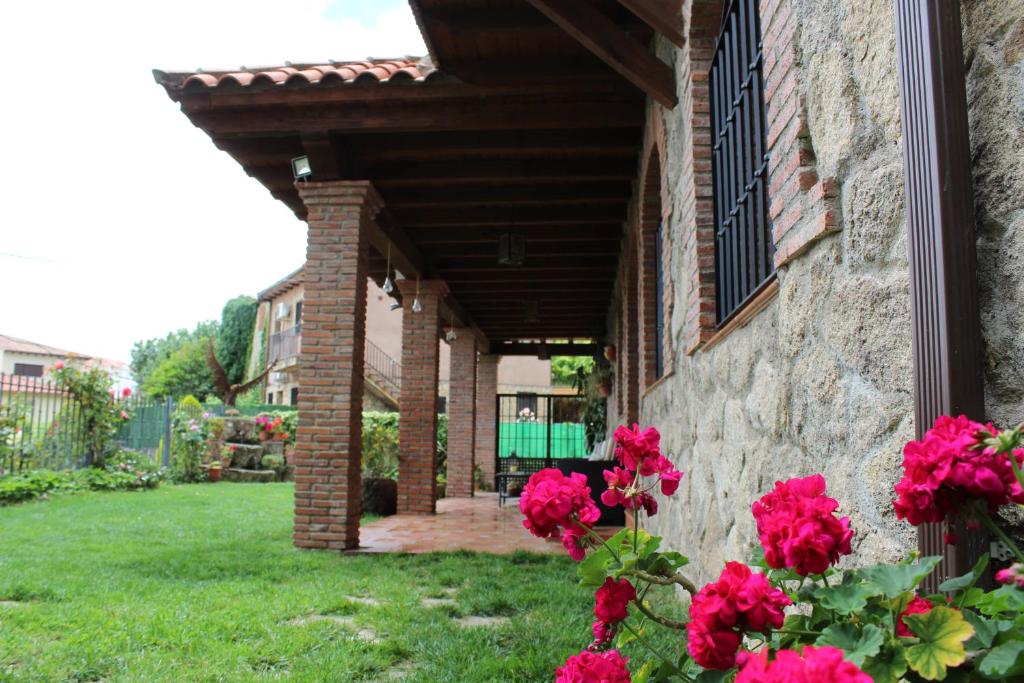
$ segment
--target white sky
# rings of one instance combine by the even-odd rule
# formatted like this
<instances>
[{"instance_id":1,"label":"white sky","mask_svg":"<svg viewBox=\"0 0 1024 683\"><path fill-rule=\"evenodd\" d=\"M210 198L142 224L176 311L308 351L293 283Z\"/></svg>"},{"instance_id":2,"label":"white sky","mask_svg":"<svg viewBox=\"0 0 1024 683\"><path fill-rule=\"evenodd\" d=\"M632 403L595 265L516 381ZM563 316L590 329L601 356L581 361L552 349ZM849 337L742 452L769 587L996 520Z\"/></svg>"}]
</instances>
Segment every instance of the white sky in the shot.
<instances>
[{"instance_id":1,"label":"white sky","mask_svg":"<svg viewBox=\"0 0 1024 683\"><path fill-rule=\"evenodd\" d=\"M153 79L150 70L220 69L334 59L420 55L426 51L405 0L178 0L169 3L149 0L60 0L56 2L7 2L0 9L0 58L5 78L0 102L0 333L113 359L128 360L133 342L216 317L229 297L258 292L302 264L305 257L305 226L186 119Z\"/></svg>"}]
</instances>

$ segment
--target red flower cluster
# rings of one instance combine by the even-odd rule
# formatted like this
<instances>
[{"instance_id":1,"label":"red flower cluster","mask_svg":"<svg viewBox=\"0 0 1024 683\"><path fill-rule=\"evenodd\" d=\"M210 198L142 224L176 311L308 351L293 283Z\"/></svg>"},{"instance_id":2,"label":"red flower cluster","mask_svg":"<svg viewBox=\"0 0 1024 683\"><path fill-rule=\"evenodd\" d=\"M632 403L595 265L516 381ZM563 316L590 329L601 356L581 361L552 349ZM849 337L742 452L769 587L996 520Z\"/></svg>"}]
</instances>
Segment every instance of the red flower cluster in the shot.
<instances>
[{"instance_id":1,"label":"red flower cluster","mask_svg":"<svg viewBox=\"0 0 1024 683\"><path fill-rule=\"evenodd\" d=\"M752 504L752 511L768 565L774 568L791 568L800 575L821 574L842 555L850 554L853 532L849 527L849 517L837 518L834 513L839 506L836 500L825 495L826 483L823 475L817 474L806 478L796 478L776 483L775 489Z\"/></svg>"},{"instance_id":2,"label":"red flower cluster","mask_svg":"<svg viewBox=\"0 0 1024 683\"><path fill-rule=\"evenodd\" d=\"M623 657L616 649L598 653L585 651L569 658L563 666L556 669L555 683L631 683L631 678L627 666L628 659Z\"/></svg>"},{"instance_id":3,"label":"red flower cluster","mask_svg":"<svg viewBox=\"0 0 1024 683\"><path fill-rule=\"evenodd\" d=\"M657 513L657 502L650 494L639 489L637 473L642 477L657 476L662 495L674 495L684 474L677 470L669 459L660 453L660 435L653 426L640 431L638 424L632 427L618 426L614 435L616 442L616 455L622 466L602 473L609 487L601 495L602 502L607 506L622 505L628 509L643 508L650 517Z\"/></svg>"},{"instance_id":4,"label":"red flower cluster","mask_svg":"<svg viewBox=\"0 0 1024 683\"><path fill-rule=\"evenodd\" d=\"M615 624L627 618L629 603L636 599L637 595L635 588L632 583L625 579L614 580L609 576L600 588L596 591L594 613L598 620L607 624Z\"/></svg>"},{"instance_id":5,"label":"red flower cluster","mask_svg":"<svg viewBox=\"0 0 1024 683\"><path fill-rule=\"evenodd\" d=\"M739 657L741 669L734 683L820 683L824 681L831 683L872 683L872 678L863 672L859 667L843 658L843 651L837 648L826 646L819 647L805 646L801 655L792 650L777 651L774 661L769 662L767 648L757 653L744 653Z\"/></svg>"},{"instance_id":6,"label":"red flower cluster","mask_svg":"<svg viewBox=\"0 0 1024 683\"><path fill-rule=\"evenodd\" d=\"M771 628L780 629L784 620L783 609L792 603L782 591L772 587L765 575L751 572L750 568L738 562L728 562L718 581L704 586L691 602L690 611L691 622L687 625L689 653L703 668L725 670L734 666L744 632L763 632Z\"/></svg>"},{"instance_id":7,"label":"red flower cluster","mask_svg":"<svg viewBox=\"0 0 1024 683\"><path fill-rule=\"evenodd\" d=\"M122 390L121 394L122 398L129 398L132 394L132 390L128 387L124 387Z\"/></svg>"},{"instance_id":8,"label":"red flower cluster","mask_svg":"<svg viewBox=\"0 0 1024 683\"><path fill-rule=\"evenodd\" d=\"M896 626L896 634L900 637L913 637L913 633L903 620L903 616L928 613L932 610L934 605L929 601L916 595L908 604L907 606L899 615Z\"/></svg>"},{"instance_id":9,"label":"red flower cluster","mask_svg":"<svg viewBox=\"0 0 1024 683\"><path fill-rule=\"evenodd\" d=\"M586 484L586 476L575 472L567 477L557 469L550 468L541 470L530 477L520 497L520 509L525 517L523 524L532 534L544 538L554 538L562 529L562 541L570 555L577 561L581 560L585 552L581 542L583 531L575 522L591 525L599 519L601 513L590 496L591 490Z\"/></svg>"},{"instance_id":10,"label":"red flower cluster","mask_svg":"<svg viewBox=\"0 0 1024 683\"><path fill-rule=\"evenodd\" d=\"M979 430L983 429L994 435L999 432L991 425L982 425L962 415L956 418L941 416L920 441L909 442L904 449L904 477L895 487L898 497L894 504L896 515L915 526L928 522L939 522L956 517L961 509L972 499L985 500L990 512L1009 502L1024 503L1024 493L1015 477L1008 457L996 453L994 449L980 447ZM1019 464L1024 462L1024 450L1016 450L1013 455Z\"/></svg>"}]
</instances>

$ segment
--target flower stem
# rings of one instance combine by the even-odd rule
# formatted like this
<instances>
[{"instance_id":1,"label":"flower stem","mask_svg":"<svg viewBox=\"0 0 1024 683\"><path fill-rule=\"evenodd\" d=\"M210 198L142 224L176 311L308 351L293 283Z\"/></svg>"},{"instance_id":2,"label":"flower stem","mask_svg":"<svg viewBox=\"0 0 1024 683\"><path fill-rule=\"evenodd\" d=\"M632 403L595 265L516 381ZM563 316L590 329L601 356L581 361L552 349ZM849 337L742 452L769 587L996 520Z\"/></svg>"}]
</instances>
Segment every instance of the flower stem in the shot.
<instances>
[{"instance_id":1,"label":"flower stem","mask_svg":"<svg viewBox=\"0 0 1024 683\"><path fill-rule=\"evenodd\" d=\"M692 595L697 594L697 588L689 579L682 575L677 573L669 577L665 577L653 575L638 569L632 569L625 572L629 575L635 576L640 579L649 583L663 586L674 585L678 585L682 587Z\"/></svg>"},{"instance_id":2,"label":"flower stem","mask_svg":"<svg viewBox=\"0 0 1024 683\"><path fill-rule=\"evenodd\" d=\"M598 541L603 547L607 549L612 556L616 561L621 563L618 553L598 534L590 527L577 520L574 522L590 537L594 540Z\"/></svg>"},{"instance_id":3,"label":"flower stem","mask_svg":"<svg viewBox=\"0 0 1024 683\"><path fill-rule=\"evenodd\" d=\"M674 630L685 630L687 623L675 620L656 614L648 608L639 600L634 600L637 609L649 619L661 625Z\"/></svg>"},{"instance_id":4,"label":"flower stem","mask_svg":"<svg viewBox=\"0 0 1024 683\"><path fill-rule=\"evenodd\" d=\"M820 636L823 633L819 631L801 630L791 630L787 629L785 630L777 630L773 632L777 634L788 635Z\"/></svg>"},{"instance_id":5,"label":"flower stem","mask_svg":"<svg viewBox=\"0 0 1024 683\"><path fill-rule=\"evenodd\" d=\"M671 668L674 673L680 676L686 681L694 680L688 676L683 672L672 662L648 643L646 641L641 634L636 631L626 622L622 622L623 627L633 635L637 642Z\"/></svg>"},{"instance_id":6,"label":"flower stem","mask_svg":"<svg viewBox=\"0 0 1024 683\"><path fill-rule=\"evenodd\" d=\"M1020 562L1024 562L1024 554L1016 544L992 519L982 505L977 505L976 510L981 521L989 530L992 533L1009 548Z\"/></svg>"}]
</instances>

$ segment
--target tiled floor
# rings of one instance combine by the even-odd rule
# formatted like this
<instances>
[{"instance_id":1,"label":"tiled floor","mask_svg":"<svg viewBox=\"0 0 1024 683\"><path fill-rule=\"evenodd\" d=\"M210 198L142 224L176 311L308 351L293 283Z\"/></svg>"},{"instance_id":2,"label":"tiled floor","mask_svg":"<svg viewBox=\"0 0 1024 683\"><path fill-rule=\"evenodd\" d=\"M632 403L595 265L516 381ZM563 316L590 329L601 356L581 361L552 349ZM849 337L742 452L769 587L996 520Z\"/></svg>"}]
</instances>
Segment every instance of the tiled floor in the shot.
<instances>
[{"instance_id":1,"label":"tiled floor","mask_svg":"<svg viewBox=\"0 0 1024 683\"><path fill-rule=\"evenodd\" d=\"M361 526L359 552L375 553L392 552L418 553L451 551L461 549L499 554L507 554L519 550L538 552L564 552L559 540L548 541L534 537L522 525L522 515L518 508L518 499L509 500L504 507L499 508L496 493L477 493L474 498L444 498L437 501L437 515L395 515Z\"/></svg>"}]
</instances>

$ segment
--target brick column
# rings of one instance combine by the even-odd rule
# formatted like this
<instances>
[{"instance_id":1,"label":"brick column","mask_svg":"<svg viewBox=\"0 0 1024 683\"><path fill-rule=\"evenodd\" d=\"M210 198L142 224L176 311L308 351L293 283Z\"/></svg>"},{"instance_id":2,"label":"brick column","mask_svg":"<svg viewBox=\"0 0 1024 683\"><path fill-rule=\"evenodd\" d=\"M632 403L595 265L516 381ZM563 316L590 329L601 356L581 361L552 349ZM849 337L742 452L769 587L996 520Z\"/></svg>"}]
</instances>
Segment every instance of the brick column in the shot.
<instances>
[{"instance_id":1,"label":"brick column","mask_svg":"<svg viewBox=\"0 0 1024 683\"><path fill-rule=\"evenodd\" d=\"M477 351L476 340L470 329L456 330L457 337L451 344L450 393L448 403L449 422L448 427L447 495L453 497L473 497L474 483L476 416L477 366Z\"/></svg>"},{"instance_id":2,"label":"brick column","mask_svg":"<svg viewBox=\"0 0 1024 683\"><path fill-rule=\"evenodd\" d=\"M476 404L475 456L476 462L481 468L484 481L493 489L495 485L496 465L496 400L498 384L498 367L500 356L492 354L480 354L478 358L477 373Z\"/></svg>"},{"instance_id":3,"label":"brick column","mask_svg":"<svg viewBox=\"0 0 1024 683\"><path fill-rule=\"evenodd\" d=\"M399 280L398 285L403 297L402 377L400 407L399 441L398 512L408 514L434 514L436 507L436 448L439 357L440 303L448 288L443 281L425 281L419 283L420 312L413 312L412 308L417 288L416 280Z\"/></svg>"},{"instance_id":4,"label":"brick column","mask_svg":"<svg viewBox=\"0 0 1024 683\"><path fill-rule=\"evenodd\" d=\"M304 303L300 371L299 421L295 452L295 512L293 542L298 548L343 549L358 547L361 506L361 430L369 226L383 204L368 181L298 182L297 189L308 210L307 258L304 270Z\"/></svg>"}]
</instances>

